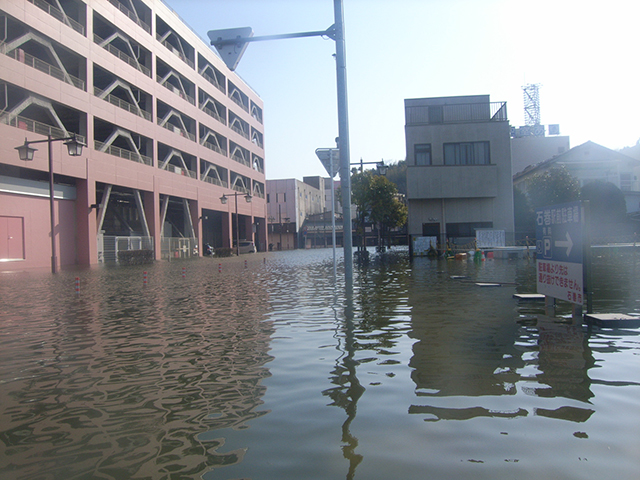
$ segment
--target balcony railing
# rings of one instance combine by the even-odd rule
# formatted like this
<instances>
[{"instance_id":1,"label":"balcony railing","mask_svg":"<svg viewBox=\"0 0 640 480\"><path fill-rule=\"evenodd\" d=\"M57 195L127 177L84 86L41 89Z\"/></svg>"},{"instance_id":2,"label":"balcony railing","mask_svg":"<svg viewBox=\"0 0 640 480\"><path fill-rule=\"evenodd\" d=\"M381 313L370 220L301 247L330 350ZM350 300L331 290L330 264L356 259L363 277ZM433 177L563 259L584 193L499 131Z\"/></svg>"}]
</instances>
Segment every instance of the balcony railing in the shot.
<instances>
[{"instance_id":1,"label":"balcony railing","mask_svg":"<svg viewBox=\"0 0 640 480\"><path fill-rule=\"evenodd\" d=\"M129 150L127 150L111 145L105 148L105 143L95 140L94 142L96 151L101 151L122 158L139 163L142 163L148 165L152 165L153 161L151 157L145 156Z\"/></svg>"},{"instance_id":2,"label":"balcony railing","mask_svg":"<svg viewBox=\"0 0 640 480\"><path fill-rule=\"evenodd\" d=\"M108 43L103 45L103 48L130 65L143 73L148 77L152 78L152 74L150 69L136 61L136 60L129 55L124 52L111 44ZM99 45L103 43L104 39L95 34L94 35L94 42Z\"/></svg>"},{"instance_id":3,"label":"balcony railing","mask_svg":"<svg viewBox=\"0 0 640 480\"><path fill-rule=\"evenodd\" d=\"M245 194L249 194L249 189L246 189L248 188L235 184L237 185L233 185L232 188L234 190Z\"/></svg>"},{"instance_id":4,"label":"balcony railing","mask_svg":"<svg viewBox=\"0 0 640 480\"><path fill-rule=\"evenodd\" d=\"M221 91L221 92L226 94L225 88L224 85L220 84L217 79L203 72L201 72L201 74L204 78Z\"/></svg>"},{"instance_id":5,"label":"balcony railing","mask_svg":"<svg viewBox=\"0 0 640 480\"><path fill-rule=\"evenodd\" d=\"M171 43L166 40L162 40L162 36L159 34L157 34L157 40L161 42L164 46L177 56L183 61L191 67L195 69L195 65L193 61L185 56L184 54L174 47Z\"/></svg>"},{"instance_id":6,"label":"balcony railing","mask_svg":"<svg viewBox=\"0 0 640 480\"><path fill-rule=\"evenodd\" d=\"M241 100L240 100L234 96L229 96L229 98L242 108L242 109L248 113L249 112L249 108L247 105L243 104Z\"/></svg>"},{"instance_id":7,"label":"balcony railing","mask_svg":"<svg viewBox=\"0 0 640 480\"><path fill-rule=\"evenodd\" d=\"M148 33L151 34L151 27L141 20L136 14L132 12L124 5L117 0L109 0L109 2L117 8Z\"/></svg>"},{"instance_id":8,"label":"balcony railing","mask_svg":"<svg viewBox=\"0 0 640 480\"><path fill-rule=\"evenodd\" d=\"M248 167L251 167L251 163L247 160L237 155L232 155L231 158L233 160Z\"/></svg>"},{"instance_id":9,"label":"balcony railing","mask_svg":"<svg viewBox=\"0 0 640 480\"><path fill-rule=\"evenodd\" d=\"M207 113L207 114L221 123L225 125L227 125L226 119L223 118L215 112L208 108L201 105L200 108L203 112Z\"/></svg>"},{"instance_id":10,"label":"balcony railing","mask_svg":"<svg viewBox=\"0 0 640 480\"><path fill-rule=\"evenodd\" d=\"M206 176L203 180L208 183L209 183L226 188L227 188L227 182L225 181L220 180L214 177Z\"/></svg>"},{"instance_id":11,"label":"balcony railing","mask_svg":"<svg viewBox=\"0 0 640 480\"><path fill-rule=\"evenodd\" d=\"M490 122L504 122L508 121L506 108L506 102L485 102L487 103L432 105L407 106L405 110L406 119L405 117L406 125L423 125Z\"/></svg>"},{"instance_id":12,"label":"balcony railing","mask_svg":"<svg viewBox=\"0 0 640 480\"><path fill-rule=\"evenodd\" d=\"M203 142L202 145L207 148L212 150L226 157L227 153L227 152L216 145L209 142Z\"/></svg>"},{"instance_id":13,"label":"balcony railing","mask_svg":"<svg viewBox=\"0 0 640 480\"><path fill-rule=\"evenodd\" d=\"M17 116L10 120L5 116L0 122L5 124L11 126L45 136L51 135L52 138L62 138L67 137L70 135L60 128L49 125L21 116ZM86 140L84 136L80 135L76 135L77 140L85 144Z\"/></svg>"},{"instance_id":14,"label":"balcony railing","mask_svg":"<svg viewBox=\"0 0 640 480\"><path fill-rule=\"evenodd\" d=\"M65 16L71 27L72 28L79 33L84 36L85 34L85 28L81 24L65 15L65 14L55 7L43 0L27 0L61 22L66 24L65 20Z\"/></svg>"},{"instance_id":15,"label":"balcony railing","mask_svg":"<svg viewBox=\"0 0 640 480\"><path fill-rule=\"evenodd\" d=\"M24 64L66 83L68 83L82 90L85 90L85 83L84 81L65 72L59 68L27 53L23 50L18 48L8 52L5 43L0 43L0 52L4 53L8 56Z\"/></svg>"},{"instance_id":16,"label":"balcony railing","mask_svg":"<svg viewBox=\"0 0 640 480\"><path fill-rule=\"evenodd\" d=\"M249 134L240 128L235 125L232 125L230 128L234 131L248 140L249 138Z\"/></svg>"},{"instance_id":17,"label":"balcony railing","mask_svg":"<svg viewBox=\"0 0 640 480\"><path fill-rule=\"evenodd\" d=\"M106 96L102 97L104 100L120 108L142 117L149 121L152 121L152 115L148 112L141 109L137 106L123 100L111 94L107 94ZM94 95L99 97L105 92L100 89L94 86Z\"/></svg>"},{"instance_id":18,"label":"balcony railing","mask_svg":"<svg viewBox=\"0 0 640 480\"><path fill-rule=\"evenodd\" d=\"M177 133L184 137L188 138L193 141L194 141L195 143L196 139L195 135L185 131L179 128L172 124L168 123L161 125L162 119L158 119L158 124L162 126L164 128L175 133Z\"/></svg>"},{"instance_id":19,"label":"balcony railing","mask_svg":"<svg viewBox=\"0 0 640 480\"><path fill-rule=\"evenodd\" d=\"M170 164L167 164L165 170L184 176L187 176L191 178L197 178L196 171L186 170L184 168Z\"/></svg>"},{"instance_id":20,"label":"balcony railing","mask_svg":"<svg viewBox=\"0 0 640 480\"><path fill-rule=\"evenodd\" d=\"M187 94L184 93L178 89L173 85L171 83L164 81L163 83L163 79L159 76L157 76L157 82L159 83L169 90L182 98L186 100L193 105L195 105L195 99Z\"/></svg>"}]
</instances>

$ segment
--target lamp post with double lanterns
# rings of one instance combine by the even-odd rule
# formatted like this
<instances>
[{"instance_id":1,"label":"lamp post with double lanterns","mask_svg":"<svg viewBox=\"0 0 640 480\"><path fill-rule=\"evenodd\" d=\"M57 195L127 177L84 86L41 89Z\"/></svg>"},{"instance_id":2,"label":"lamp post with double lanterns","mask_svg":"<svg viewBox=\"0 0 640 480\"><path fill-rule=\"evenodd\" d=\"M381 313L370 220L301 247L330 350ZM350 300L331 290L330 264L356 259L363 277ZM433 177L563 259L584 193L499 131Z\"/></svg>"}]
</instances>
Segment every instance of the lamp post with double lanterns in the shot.
<instances>
[{"instance_id":1,"label":"lamp post with double lanterns","mask_svg":"<svg viewBox=\"0 0 640 480\"><path fill-rule=\"evenodd\" d=\"M352 163L349 165L354 166L358 166L359 164L359 170L361 174L363 171L363 165L368 164L375 164L378 175L381 175L386 176L389 166L384 164L384 161L382 160L378 162L363 162L361 158L359 163Z\"/></svg>"},{"instance_id":2,"label":"lamp post with double lanterns","mask_svg":"<svg viewBox=\"0 0 640 480\"><path fill-rule=\"evenodd\" d=\"M221 203L227 205L228 197L235 196L235 216L236 238L236 250L238 257L240 254L239 228L238 209L238 201L237 196L244 196L247 203L251 203L252 197L249 193L245 194L236 192L231 194L224 194L220 197Z\"/></svg>"},{"instance_id":3,"label":"lamp post with double lanterns","mask_svg":"<svg viewBox=\"0 0 640 480\"><path fill-rule=\"evenodd\" d=\"M54 230L55 226L54 191L54 182L52 142L63 141L67 147L69 156L80 156L82 153L83 143L78 140L75 133L72 136L60 138L54 138L50 135L44 140L39 140L29 141L25 138L24 144L15 148L18 152L20 160L27 161L32 161L37 150L30 145L42 143L48 143L48 164L49 186L50 219L51 241L51 269L52 273L56 273L57 269L57 262L55 238L55 234Z\"/></svg>"}]
</instances>

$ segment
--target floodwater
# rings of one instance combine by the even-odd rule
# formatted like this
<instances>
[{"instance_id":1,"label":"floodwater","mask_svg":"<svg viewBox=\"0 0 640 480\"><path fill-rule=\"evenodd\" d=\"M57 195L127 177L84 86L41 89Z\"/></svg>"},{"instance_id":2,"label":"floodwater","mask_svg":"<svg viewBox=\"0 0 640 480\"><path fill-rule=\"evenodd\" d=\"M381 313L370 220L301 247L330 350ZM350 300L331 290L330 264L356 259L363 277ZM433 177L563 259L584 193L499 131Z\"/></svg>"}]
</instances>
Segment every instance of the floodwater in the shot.
<instances>
[{"instance_id":1,"label":"floodwater","mask_svg":"<svg viewBox=\"0 0 640 480\"><path fill-rule=\"evenodd\" d=\"M246 255L239 258L162 262L143 267L99 268L50 274L46 272L0 274L0 478L4 480L147 479L472 479L638 479L640 466L640 328L605 329L571 325L560 318L545 317L542 304L515 301L513 293L535 293L535 266L526 260L473 262L408 260L405 252L393 252L374 258L367 268L355 268L353 296L346 296L341 278L334 287L331 249ZM607 251L594 261L595 312L640 313L640 254ZM500 288L480 288L472 280L504 283ZM558 316L570 311L562 304Z\"/></svg>"}]
</instances>

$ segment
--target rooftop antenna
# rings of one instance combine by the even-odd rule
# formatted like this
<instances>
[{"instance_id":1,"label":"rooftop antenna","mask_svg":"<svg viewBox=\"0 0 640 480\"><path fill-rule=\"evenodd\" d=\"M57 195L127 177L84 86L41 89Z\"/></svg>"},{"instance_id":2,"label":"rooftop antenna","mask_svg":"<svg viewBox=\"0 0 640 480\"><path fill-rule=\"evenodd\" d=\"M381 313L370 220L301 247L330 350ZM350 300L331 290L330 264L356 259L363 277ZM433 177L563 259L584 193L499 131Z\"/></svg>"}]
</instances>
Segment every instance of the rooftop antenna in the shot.
<instances>
[{"instance_id":1,"label":"rooftop antenna","mask_svg":"<svg viewBox=\"0 0 640 480\"><path fill-rule=\"evenodd\" d=\"M524 99L525 126L536 126L541 124L540 109L539 88L542 84L527 84L522 87Z\"/></svg>"}]
</instances>

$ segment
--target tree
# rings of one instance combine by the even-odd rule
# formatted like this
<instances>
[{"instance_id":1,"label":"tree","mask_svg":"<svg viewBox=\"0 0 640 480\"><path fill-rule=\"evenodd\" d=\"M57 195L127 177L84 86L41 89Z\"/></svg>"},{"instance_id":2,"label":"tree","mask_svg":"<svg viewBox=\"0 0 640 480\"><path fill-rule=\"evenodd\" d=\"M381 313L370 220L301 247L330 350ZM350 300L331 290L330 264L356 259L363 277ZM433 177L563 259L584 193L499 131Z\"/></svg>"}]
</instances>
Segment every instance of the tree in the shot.
<instances>
[{"instance_id":1,"label":"tree","mask_svg":"<svg viewBox=\"0 0 640 480\"><path fill-rule=\"evenodd\" d=\"M607 226L610 232L613 225L619 225L625 222L626 218L626 202L623 192L616 186L613 183L601 180L597 180L582 186L580 199L589 201L592 230L593 234L602 230L602 226Z\"/></svg>"},{"instance_id":2,"label":"tree","mask_svg":"<svg viewBox=\"0 0 640 480\"><path fill-rule=\"evenodd\" d=\"M527 187L527 193L531 206L534 210L549 205L565 203L580 199L580 189L578 180L574 177L562 166L558 167L554 167L541 173L534 175Z\"/></svg>"},{"instance_id":3,"label":"tree","mask_svg":"<svg viewBox=\"0 0 640 480\"><path fill-rule=\"evenodd\" d=\"M398 193L402 194L406 196L407 194L407 170L406 161L402 160L395 163L391 163L388 167L386 178L392 183L396 185Z\"/></svg>"},{"instance_id":4,"label":"tree","mask_svg":"<svg viewBox=\"0 0 640 480\"><path fill-rule=\"evenodd\" d=\"M517 239L521 239L527 236L535 237L535 213L527 197L519 188L514 186L513 192L514 198L514 222L517 238Z\"/></svg>"},{"instance_id":5,"label":"tree","mask_svg":"<svg viewBox=\"0 0 640 480\"><path fill-rule=\"evenodd\" d=\"M367 171L355 173L351 178L352 192L352 202L357 208L356 216L357 226L357 232L365 236L365 224L368 219L378 225L382 232L388 232L390 228L402 227L407 221L407 207L398 197L397 187L386 177L375 174L371 169Z\"/></svg>"}]
</instances>

